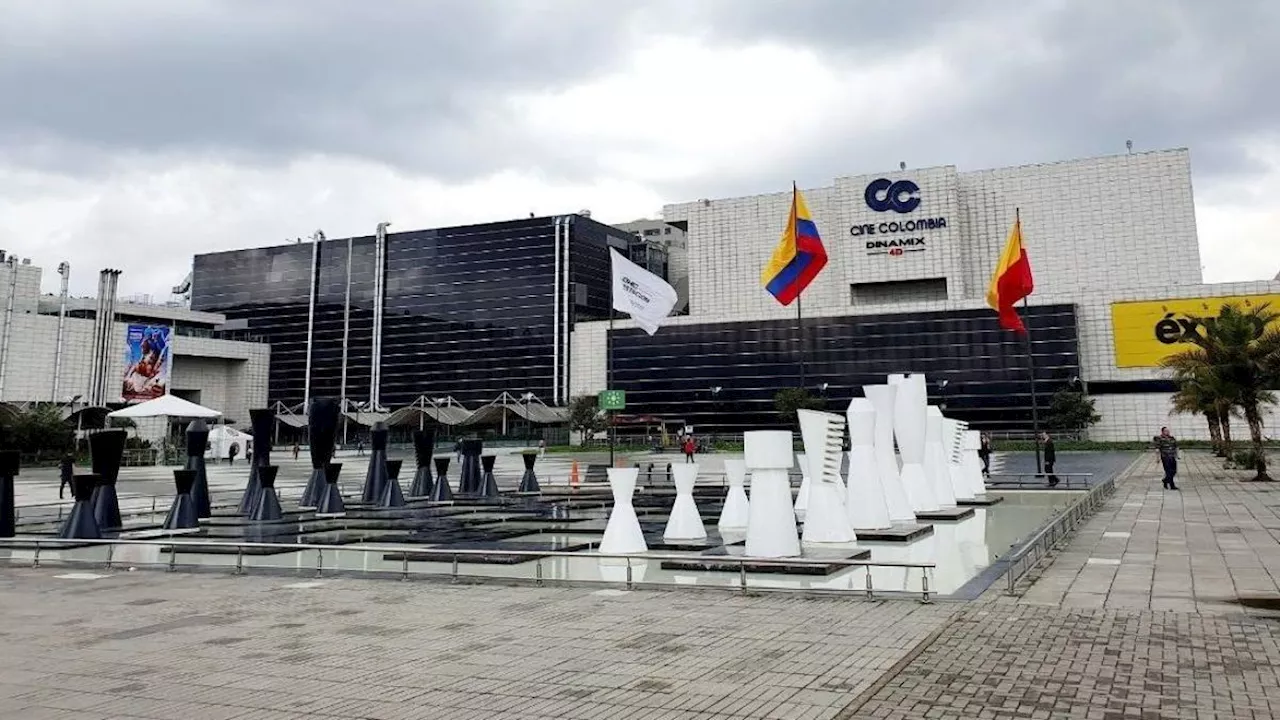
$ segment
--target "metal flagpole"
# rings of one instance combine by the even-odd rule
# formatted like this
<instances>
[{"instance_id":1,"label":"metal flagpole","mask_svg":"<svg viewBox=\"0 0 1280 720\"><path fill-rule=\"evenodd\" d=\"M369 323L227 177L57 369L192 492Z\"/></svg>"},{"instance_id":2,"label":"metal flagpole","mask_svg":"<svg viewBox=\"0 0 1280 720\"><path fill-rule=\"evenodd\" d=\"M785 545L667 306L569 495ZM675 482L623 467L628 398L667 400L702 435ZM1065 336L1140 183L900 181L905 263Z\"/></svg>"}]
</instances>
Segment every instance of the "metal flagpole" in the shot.
<instances>
[{"instance_id":1,"label":"metal flagpole","mask_svg":"<svg viewBox=\"0 0 1280 720\"><path fill-rule=\"evenodd\" d=\"M1036 472L1038 476L1043 473L1041 446L1038 401L1035 383L1035 368L1029 324L1029 301L1024 295L1023 299L1023 318L1025 350L1029 378L1033 428L1033 439L1035 452ZM1015 221L1019 230L1019 238L1021 241L1020 214L1020 209L1015 207Z\"/></svg>"},{"instance_id":2,"label":"metal flagpole","mask_svg":"<svg viewBox=\"0 0 1280 720\"><path fill-rule=\"evenodd\" d=\"M802 390L806 389L806 362L805 335L802 312L802 297L803 289L796 296L799 363L799 386ZM790 221L793 243L798 242L797 229L798 195L798 188L793 180L793 203Z\"/></svg>"},{"instance_id":3,"label":"metal flagpole","mask_svg":"<svg viewBox=\"0 0 1280 720\"><path fill-rule=\"evenodd\" d=\"M612 290L611 288L610 305L607 345L607 390L614 391L614 375L613 371L614 339L613 335L614 327L615 311L613 304ZM615 410L609 408L609 467L615 467L615 441L616 437Z\"/></svg>"}]
</instances>

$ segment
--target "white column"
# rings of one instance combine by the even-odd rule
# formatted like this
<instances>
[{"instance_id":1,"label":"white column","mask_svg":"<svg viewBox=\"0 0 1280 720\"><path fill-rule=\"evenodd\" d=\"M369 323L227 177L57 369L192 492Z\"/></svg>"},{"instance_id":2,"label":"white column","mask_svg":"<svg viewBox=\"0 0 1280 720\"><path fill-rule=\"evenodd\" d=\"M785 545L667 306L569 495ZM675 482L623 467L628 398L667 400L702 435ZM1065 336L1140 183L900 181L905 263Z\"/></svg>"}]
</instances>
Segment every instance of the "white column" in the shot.
<instances>
[{"instance_id":1,"label":"white column","mask_svg":"<svg viewBox=\"0 0 1280 720\"><path fill-rule=\"evenodd\" d=\"M728 484L728 490L723 505L721 515L718 522L719 531L743 531L747 529L749 518L749 501L744 488L746 469L745 460L738 458L729 458L724 461L724 469Z\"/></svg>"},{"instance_id":2,"label":"white column","mask_svg":"<svg viewBox=\"0 0 1280 720\"><path fill-rule=\"evenodd\" d=\"M676 496L664 533L664 541L692 540L705 540L707 535L693 495L693 491L698 471L697 463L673 464L672 471L673 479L676 489Z\"/></svg>"},{"instance_id":3,"label":"white column","mask_svg":"<svg viewBox=\"0 0 1280 720\"><path fill-rule=\"evenodd\" d=\"M807 458L805 454L801 453L795 455L795 461L801 472L802 476L802 481L794 501L793 511L797 521L804 522L808 506L811 487L809 467Z\"/></svg>"},{"instance_id":4,"label":"white column","mask_svg":"<svg viewBox=\"0 0 1280 720\"><path fill-rule=\"evenodd\" d=\"M953 419L943 417L943 432L944 448L950 482L957 501L970 501L974 499L974 494L964 475L962 463L962 447L964 431L968 424Z\"/></svg>"},{"instance_id":5,"label":"white column","mask_svg":"<svg viewBox=\"0 0 1280 720\"><path fill-rule=\"evenodd\" d=\"M951 482L943 444L943 417L937 406L928 406L926 410L926 437L925 472L939 507L952 508L956 506L956 498Z\"/></svg>"},{"instance_id":6,"label":"white column","mask_svg":"<svg viewBox=\"0 0 1280 720\"><path fill-rule=\"evenodd\" d=\"M788 431L749 431L744 434L745 465L751 472L752 482L745 552L746 556L772 558L793 557L800 555L799 538L796 527L788 474L792 464L792 434Z\"/></svg>"},{"instance_id":7,"label":"white column","mask_svg":"<svg viewBox=\"0 0 1280 720\"><path fill-rule=\"evenodd\" d=\"M965 430L963 438L962 461L963 472L966 482L975 498L985 497L986 492L985 481L982 474L981 461L978 452L981 447L981 432L973 430Z\"/></svg>"},{"instance_id":8,"label":"white column","mask_svg":"<svg viewBox=\"0 0 1280 720\"><path fill-rule=\"evenodd\" d=\"M898 387L893 384L863 386L865 396L872 404L875 410L875 442L874 447L876 464L888 509L890 521L894 523L914 523L916 518L901 481L899 466L894 445L894 406Z\"/></svg>"},{"instance_id":9,"label":"white column","mask_svg":"<svg viewBox=\"0 0 1280 720\"><path fill-rule=\"evenodd\" d=\"M798 413L809 470L810 484L809 505L805 519L802 537L804 543L827 543L844 544L853 543L856 539L850 526L844 503L844 488L840 478L844 419L837 414L801 409Z\"/></svg>"},{"instance_id":10,"label":"white column","mask_svg":"<svg viewBox=\"0 0 1280 720\"><path fill-rule=\"evenodd\" d=\"M847 484L846 509L850 526L856 530L889 528L892 524L884 489L877 464L875 444L876 410L871 400L864 398L855 398L850 401L846 414L851 442L850 448Z\"/></svg>"},{"instance_id":11,"label":"white column","mask_svg":"<svg viewBox=\"0 0 1280 720\"><path fill-rule=\"evenodd\" d=\"M624 554L643 553L648 549L633 506L633 496L639 473L638 468L608 468L606 472L613 496L614 504L599 549L599 553L612 554Z\"/></svg>"},{"instance_id":12,"label":"white column","mask_svg":"<svg viewBox=\"0 0 1280 720\"><path fill-rule=\"evenodd\" d=\"M925 377L922 373L905 376L890 376L890 382L897 385L894 410L894 430L902 460L901 481L913 511L918 512L939 510L939 505L925 471L925 443L927 404Z\"/></svg>"}]
</instances>

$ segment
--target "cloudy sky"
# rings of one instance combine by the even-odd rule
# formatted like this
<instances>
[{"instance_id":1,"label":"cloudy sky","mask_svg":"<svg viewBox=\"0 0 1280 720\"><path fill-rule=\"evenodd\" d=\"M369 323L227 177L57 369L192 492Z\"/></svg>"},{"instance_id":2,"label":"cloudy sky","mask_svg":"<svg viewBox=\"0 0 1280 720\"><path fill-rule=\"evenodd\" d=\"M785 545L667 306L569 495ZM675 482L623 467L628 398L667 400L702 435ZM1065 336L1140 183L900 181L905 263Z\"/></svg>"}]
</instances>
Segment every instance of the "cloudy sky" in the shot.
<instances>
[{"instance_id":1,"label":"cloudy sky","mask_svg":"<svg viewBox=\"0 0 1280 720\"><path fill-rule=\"evenodd\" d=\"M1280 267L1280 100L1275 83L1280 61L1280 4L1272 0L1153 0L988 2L944 0L892 3L863 0L378 0L7 0L0 12L0 245L46 268L45 289L54 289L58 260L73 263L73 292L92 292L100 267L122 267L121 294L162 294L186 274L194 252L274 244L323 228L330 238L369 233L379 220L406 229L590 209L606 223L656 215L664 202L778 191L794 178L804 186L828 185L833 177L896 167L953 164L964 170L1122 152L1127 138L1137 149L1191 147L1205 278L1214 281L1271 278Z\"/></svg>"}]
</instances>

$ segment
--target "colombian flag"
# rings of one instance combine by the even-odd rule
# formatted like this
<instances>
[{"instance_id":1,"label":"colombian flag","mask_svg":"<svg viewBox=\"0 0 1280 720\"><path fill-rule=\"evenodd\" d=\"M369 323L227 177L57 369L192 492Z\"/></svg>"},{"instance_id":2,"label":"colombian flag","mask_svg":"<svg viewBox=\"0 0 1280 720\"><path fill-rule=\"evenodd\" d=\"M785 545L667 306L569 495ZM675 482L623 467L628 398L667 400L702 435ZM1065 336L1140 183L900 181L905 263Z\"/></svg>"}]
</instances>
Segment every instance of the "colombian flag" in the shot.
<instances>
[{"instance_id":1,"label":"colombian flag","mask_svg":"<svg viewBox=\"0 0 1280 720\"><path fill-rule=\"evenodd\" d=\"M986 294L987 303L999 313L999 322L1001 327L1022 334L1026 333L1025 326L1014 308L1015 303L1031 294L1034 286L1031 268L1023 243L1019 218L1011 230Z\"/></svg>"},{"instance_id":2,"label":"colombian flag","mask_svg":"<svg viewBox=\"0 0 1280 720\"><path fill-rule=\"evenodd\" d=\"M793 183L793 198L788 222L781 239L761 274L761 284L785 307L792 303L824 267L828 259L816 226L811 217L803 197Z\"/></svg>"}]
</instances>

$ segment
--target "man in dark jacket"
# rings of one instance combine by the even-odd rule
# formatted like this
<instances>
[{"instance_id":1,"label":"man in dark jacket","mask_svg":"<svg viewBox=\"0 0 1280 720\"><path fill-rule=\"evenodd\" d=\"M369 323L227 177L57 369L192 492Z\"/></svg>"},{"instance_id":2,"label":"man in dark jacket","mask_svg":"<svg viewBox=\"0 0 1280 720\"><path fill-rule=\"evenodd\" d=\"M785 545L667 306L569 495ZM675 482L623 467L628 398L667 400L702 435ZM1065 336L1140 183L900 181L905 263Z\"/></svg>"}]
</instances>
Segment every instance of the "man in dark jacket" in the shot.
<instances>
[{"instance_id":1,"label":"man in dark jacket","mask_svg":"<svg viewBox=\"0 0 1280 720\"><path fill-rule=\"evenodd\" d=\"M1048 478L1048 483L1050 487L1054 487L1060 483L1059 479L1054 473L1054 468L1056 461L1056 447L1052 438L1048 433L1042 433L1044 471Z\"/></svg>"},{"instance_id":2,"label":"man in dark jacket","mask_svg":"<svg viewBox=\"0 0 1280 720\"><path fill-rule=\"evenodd\" d=\"M63 456L60 462L60 478L59 499L64 499L64 490L71 486L74 469L74 458L69 452Z\"/></svg>"},{"instance_id":3,"label":"man in dark jacket","mask_svg":"<svg viewBox=\"0 0 1280 720\"><path fill-rule=\"evenodd\" d=\"M1164 474L1162 481L1163 487L1170 490L1178 490L1175 481L1177 470L1178 445L1176 439L1170 432L1168 427L1161 427L1161 433L1152 439L1160 459Z\"/></svg>"}]
</instances>

